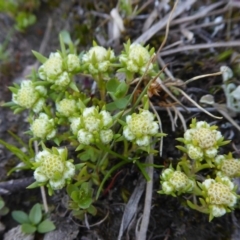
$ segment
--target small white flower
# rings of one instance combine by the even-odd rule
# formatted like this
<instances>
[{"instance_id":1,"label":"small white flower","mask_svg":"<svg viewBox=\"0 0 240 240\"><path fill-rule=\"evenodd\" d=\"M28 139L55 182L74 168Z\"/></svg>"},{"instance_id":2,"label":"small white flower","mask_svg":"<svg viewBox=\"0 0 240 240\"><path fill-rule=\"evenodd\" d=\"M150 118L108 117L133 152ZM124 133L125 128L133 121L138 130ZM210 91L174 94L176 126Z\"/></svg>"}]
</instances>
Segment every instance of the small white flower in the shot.
<instances>
[{"instance_id":1,"label":"small white flower","mask_svg":"<svg viewBox=\"0 0 240 240\"><path fill-rule=\"evenodd\" d=\"M157 122L152 122L152 128L149 129L149 133L150 135L154 135L158 133L159 129L159 126Z\"/></svg>"},{"instance_id":2,"label":"small white flower","mask_svg":"<svg viewBox=\"0 0 240 240\"><path fill-rule=\"evenodd\" d=\"M132 117L133 116L129 115L126 117L126 122L127 124L131 121Z\"/></svg>"},{"instance_id":3,"label":"small white flower","mask_svg":"<svg viewBox=\"0 0 240 240\"><path fill-rule=\"evenodd\" d=\"M65 99L61 100L62 101L56 103L56 108L59 113L64 116L68 117L74 114L77 110L77 104L75 100L71 99Z\"/></svg>"},{"instance_id":4,"label":"small white flower","mask_svg":"<svg viewBox=\"0 0 240 240\"><path fill-rule=\"evenodd\" d=\"M77 56L74 54L69 54L67 57L67 63L68 71L73 72L71 71L76 71L80 69L80 61L78 57L79 56Z\"/></svg>"},{"instance_id":5,"label":"small white flower","mask_svg":"<svg viewBox=\"0 0 240 240\"><path fill-rule=\"evenodd\" d=\"M174 190L173 186L168 182L163 182L162 185L162 189L165 194L171 194Z\"/></svg>"},{"instance_id":6,"label":"small white flower","mask_svg":"<svg viewBox=\"0 0 240 240\"><path fill-rule=\"evenodd\" d=\"M142 116L143 114L144 118L145 116L147 120L148 118L148 121L154 121L154 114L151 112L147 110L143 110L141 113Z\"/></svg>"},{"instance_id":7,"label":"small white flower","mask_svg":"<svg viewBox=\"0 0 240 240\"><path fill-rule=\"evenodd\" d=\"M80 117L71 117L73 118L69 118L69 119L71 123L70 127L73 133L73 134L77 134L77 133L79 129L81 124L81 120Z\"/></svg>"},{"instance_id":8,"label":"small white flower","mask_svg":"<svg viewBox=\"0 0 240 240\"><path fill-rule=\"evenodd\" d=\"M98 131L100 127L100 119L97 118L93 116L89 116L84 118L85 129L89 131L89 132Z\"/></svg>"},{"instance_id":9,"label":"small white flower","mask_svg":"<svg viewBox=\"0 0 240 240\"><path fill-rule=\"evenodd\" d=\"M148 136L143 136L142 138L138 138L136 141L137 145L142 146L148 146L150 144L150 140Z\"/></svg>"},{"instance_id":10,"label":"small white flower","mask_svg":"<svg viewBox=\"0 0 240 240\"><path fill-rule=\"evenodd\" d=\"M162 173L162 177L164 180L168 180L168 179L174 172L174 170L170 168L165 169Z\"/></svg>"},{"instance_id":11,"label":"small white flower","mask_svg":"<svg viewBox=\"0 0 240 240\"><path fill-rule=\"evenodd\" d=\"M33 110L35 113L39 113L43 108L45 104L45 99L41 98L37 100L37 101L33 106Z\"/></svg>"},{"instance_id":12,"label":"small white flower","mask_svg":"<svg viewBox=\"0 0 240 240\"><path fill-rule=\"evenodd\" d=\"M82 115L84 116L82 117L87 117L89 115L95 114L94 113L96 110L95 111L96 107L94 106L91 107L89 107L84 109Z\"/></svg>"},{"instance_id":13,"label":"small white flower","mask_svg":"<svg viewBox=\"0 0 240 240\"><path fill-rule=\"evenodd\" d=\"M55 127L53 120L54 119L49 119L47 115L44 113L40 113L39 118L35 119L31 125L31 127L30 128L33 134L33 136L38 138L45 139L45 138L50 139L50 138L55 136L56 132Z\"/></svg>"},{"instance_id":14,"label":"small white flower","mask_svg":"<svg viewBox=\"0 0 240 240\"><path fill-rule=\"evenodd\" d=\"M43 86L37 86L35 87L36 91L38 91L42 96L46 96L47 92L47 89Z\"/></svg>"},{"instance_id":15,"label":"small white flower","mask_svg":"<svg viewBox=\"0 0 240 240\"><path fill-rule=\"evenodd\" d=\"M214 158L217 154L217 149L215 148L210 148L205 151L205 155L210 158Z\"/></svg>"},{"instance_id":16,"label":"small white flower","mask_svg":"<svg viewBox=\"0 0 240 240\"><path fill-rule=\"evenodd\" d=\"M216 164L220 165L219 164L226 158L222 155L217 155L219 156L216 156L214 160Z\"/></svg>"},{"instance_id":17,"label":"small white flower","mask_svg":"<svg viewBox=\"0 0 240 240\"><path fill-rule=\"evenodd\" d=\"M87 145L91 144L91 143L93 140L93 135L85 130L84 129L80 129L78 132L78 133L77 137L79 142L85 145Z\"/></svg>"},{"instance_id":18,"label":"small white flower","mask_svg":"<svg viewBox=\"0 0 240 240\"><path fill-rule=\"evenodd\" d=\"M188 144L190 145L187 145L187 153L190 158L194 160L198 160L202 159L203 155L203 151L198 147L196 147L192 145Z\"/></svg>"},{"instance_id":19,"label":"small white flower","mask_svg":"<svg viewBox=\"0 0 240 240\"><path fill-rule=\"evenodd\" d=\"M100 113L100 114L102 117L103 125L104 127L109 126L112 122L112 118L110 114L110 113L105 110L102 110Z\"/></svg>"},{"instance_id":20,"label":"small white flower","mask_svg":"<svg viewBox=\"0 0 240 240\"><path fill-rule=\"evenodd\" d=\"M45 75L47 79L46 80L50 82L54 82L57 77L62 73L63 69L63 62L61 57L59 53L51 53L49 59L44 63L42 68L40 67L40 73L39 75L40 77ZM41 72L42 70L43 72L42 74ZM44 78L43 80L45 80Z\"/></svg>"},{"instance_id":21,"label":"small white flower","mask_svg":"<svg viewBox=\"0 0 240 240\"><path fill-rule=\"evenodd\" d=\"M230 190L233 190L234 188L234 183L228 178L230 177L224 176L222 178L221 176L221 181L226 185L228 186Z\"/></svg>"},{"instance_id":22,"label":"small white flower","mask_svg":"<svg viewBox=\"0 0 240 240\"><path fill-rule=\"evenodd\" d=\"M206 129L206 127L209 128L210 126L207 122L203 121L199 121L196 123L196 127L197 129L205 127Z\"/></svg>"},{"instance_id":23,"label":"small white flower","mask_svg":"<svg viewBox=\"0 0 240 240\"><path fill-rule=\"evenodd\" d=\"M185 140L190 142L192 139L192 135L194 130L192 129L188 129L184 134L184 138Z\"/></svg>"},{"instance_id":24,"label":"small white flower","mask_svg":"<svg viewBox=\"0 0 240 240\"><path fill-rule=\"evenodd\" d=\"M67 86L69 84L71 80L69 77L68 73L65 71L57 78L56 79L55 84L63 87Z\"/></svg>"},{"instance_id":25,"label":"small white flower","mask_svg":"<svg viewBox=\"0 0 240 240\"><path fill-rule=\"evenodd\" d=\"M214 218L215 217L219 217L223 216L226 212L226 209L223 207L216 205L212 205L211 212Z\"/></svg>"},{"instance_id":26,"label":"small white flower","mask_svg":"<svg viewBox=\"0 0 240 240\"><path fill-rule=\"evenodd\" d=\"M65 178L63 179L69 179L73 177L75 173L75 166L69 161L67 161L65 165L65 169L63 177Z\"/></svg>"},{"instance_id":27,"label":"small white flower","mask_svg":"<svg viewBox=\"0 0 240 240\"><path fill-rule=\"evenodd\" d=\"M36 181L42 183L40 182L44 182L48 181L48 179L44 173L41 171L43 171L41 166L37 168L34 172L34 177Z\"/></svg>"},{"instance_id":28,"label":"small white flower","mask_svg":"<svg viewBox=\"0 0 240 240\"><path fill-rule=\"evenodd\" d=\"M62 189L65 185L65 180L66 179L62 178L58 180L51 179L50 178L49 183L53 190L57 190Z\"/></svg>"},{"instance_id":29,"label":"small white flower","mask_svg":"<svg viewBox=\"0 0 240 240\"><path fill-rule=\"evenodd\" d=\"M202 181L202 185L205 186L206 189L210 189L209 188L213 183L215 183L215 180L211 179L206 179L203 183Z\"/></svg>"},{"instance_id":30,"label":"small white flower","mask_svg":"<svg viewBox=\"0 0 240 240\"><path fill-rule=\"evenodd\" d=\"M123 133L124 137L128 140L131 141L135 139L135 135L131 132L129 128L124 128Z\"/></svg>"},{"instance_id":31,"label":"small white flower","mask_svg":"<svg viewBox=\"0 0 240 240\"><path fill-rule=\"evenodd\" d=\"M101 130L100 133L100 138L102 142L102 143L107 144L111 141L113 137L113 133L111 129L107 129L109 130Z\"/></svg>"},{"instance_id":32,"label":"small white flower","mask_svg":"<svg viewBox=\"0 0 240 240\"><path fill-rule=\"evenodd\" d=\"M223 137L220 131L214 130L213 132L217 133L216 134L216 141L217 141L221 138Z\"/></svg>"}]
</instances>

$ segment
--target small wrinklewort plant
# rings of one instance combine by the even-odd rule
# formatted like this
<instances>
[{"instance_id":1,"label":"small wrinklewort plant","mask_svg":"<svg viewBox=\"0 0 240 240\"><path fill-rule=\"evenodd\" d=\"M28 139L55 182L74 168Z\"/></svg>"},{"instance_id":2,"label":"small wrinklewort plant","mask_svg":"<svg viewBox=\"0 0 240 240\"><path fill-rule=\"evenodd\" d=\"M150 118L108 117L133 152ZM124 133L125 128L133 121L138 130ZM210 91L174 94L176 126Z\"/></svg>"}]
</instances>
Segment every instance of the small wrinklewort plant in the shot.
<instances>
[{"instance_id":1,"label":"small wrinklewort plant","mask_svg":"<svg viewBox=\"0 0 240 240\"><path fill-rule=\"evenodd\" d=\"M107 49L94 43L92 48L85 52L78 54L69 36L65 33L60 35L61 51L53 52L47 57L32 51L41 64L37 71L33 71L32 75L20 83L10 87L12 94L12 101L4 104L17 113L28 109L29 130L27 132L31 137L27 146L28 154L23 153L17 148L1 140L0 143L16 154L24 163L23 169L32 169L35 182L27 188L46 187L50 196L60 189L66 188L69 196L69 207L75 217L82 219L88 214L97 215L97 209L95 204L103 192L104 185L112 173L128 164L135 164L146 179L150 180L146 170L147 164L142 161L144 156L153 155L158 152L154 146L165 134L161 132L159 117L156 111L150 111L150 100L147 94L150 88L155 85L160 73L154 60L155 56L155 50L129 41L124 45L124 49L118 57L111 48ZM175 169L171 166L163 171L161 175L161 189L158 193L176 196L184 194L190 195L187 201L189 207L208 214L210 220L233 210L237 200L236 188L232 182L232 178L239 175L239 159L233 159L231 154L218 156L218 148L228 143L216 128L203 121L198 122L194 118L189 129L184 133L184 137L178 139L185 146L177 146L184 154ZM93 79L93 84L100 91L90 96L81 91L82 87L76 80L76 74ZM39 230L40 220L22 213L24 230L27 226L34 231ZM212 171L208 177L201 176L201 183L198 176L204 168ZM137 90L141 83L146 84L140 94ZM70 149L76 151L69 158ZM122 77L118 79L119 72ZM14 215L16 220L21 220ZM198 202L192 201L197 198ZM36 146L40 148L38 152Z\"/></svg>"}]
</instances>

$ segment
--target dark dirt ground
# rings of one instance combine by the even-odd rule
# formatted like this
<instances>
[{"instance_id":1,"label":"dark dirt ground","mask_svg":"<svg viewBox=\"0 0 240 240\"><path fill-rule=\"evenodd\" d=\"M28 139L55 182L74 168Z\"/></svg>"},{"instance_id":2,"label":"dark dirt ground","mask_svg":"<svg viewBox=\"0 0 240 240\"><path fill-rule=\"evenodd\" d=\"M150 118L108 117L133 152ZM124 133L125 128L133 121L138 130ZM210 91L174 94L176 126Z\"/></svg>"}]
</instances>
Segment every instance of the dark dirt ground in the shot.
<instances>
[{"instance_id":1,"label":"dark dirt ground","mask_svg":"<svg viewBox=\"0 0 240 240\"><path fill-rule=\"evenodd\" d=\"M53 25L43 56L59 48L58 33L64 29L70 32L73 39L80 38L79 51L90 47L92 40L104 38L106 43L108 39L107 20L95 13L109 14L110 10L116 6L117 1L63 1L50 3L42 1L41 8L36 12L37 22L23 33L16 32L9 38L8 49L10 56L8 60L0 63L0 103L11 101L11 94L7 87L13 83L21 81L26 72L36 61L30 50L39 50L47 26L48 18L52 19ZM233 214L228 214L209 223L208 216L189 209L181 203L183 199L156 194L159 187L159 175L161 170L154 170L154 184L151 216L147 239L152 240L162 239L183 240L215 240L240 239L237 235L240 218L240 212L238 208ZM102 214L97 217L89 218L90 225L99 221L105 216L108 208L109 216L105 221L89 230L80 226L82 223L74 221L66 210L65 195L63 191L48 199L50 207L57 206L52 217L60 228L69 223L78 233L76 239L87 240L94 239L113 240L117 239L125 204L120 195L123 189L130 196L134 189L140 176L139 172L132 166L124 169L109 194L100 198L99 205L103 210ZM235 79L239 83L240 75L240 65L232 61L230 55L221 61L217 60L217 56L229 49L240 55L240 47L233 48L212 48L202 50L186 51L162 57L175 77L179 79L186 80L197 75L218 72L221 65L227 65L235 69L239 68L236 72ZM179 120L175 133L171 129L171 123L166 110L162 106L159 112L162 120L163 131L169 135L164 138L163 156L155 160L157 164L163 164L176 163L181 154L174 148L177 143L174 139L183 135L183 129ZM27 113L15 115L7 108L0 107L0 138L9 143L14 143L13 139L6 131L10 130L27 141L28 137L22 133L29 129L26 121ZM188 94L198 102L201 96L210 93L215 94L215 101L219 103L225 103L225 96L220 87L222 80L220 76L215 76L189 84L185 90ZM196 117L200 120L205 120L218 125L226 139L231 139L232 143L222 150L224 154L232 150L235 145L239 151L240 147L240 132L224 118L220 120L215 120L200 111L187 113L182 112L188 126L192 117ZM12 210L22 209L27 211L36 202L42 201L39 190L25 190L24 185L3 196L7 206ZM195 41L189 45L212 42L236 40L240 40L240 20L238 19L230 26L231 39L228 39L226 26L211 38L213 27L193 29ZM17 172L7 177L6 173L19 162L10 152L0 145L0 181L3 182L31 177L31 171ZM133 40L140 36L144 18L136 17L125 21L126 30L119 39L119 43L114 46L119 52L124 41L129 38ZM4 14L0 14L0 42L3 42L13 25L13 20ZM182 38L178 29L179 25L175 25L171 28L166 46ZM205 7L216 1L198 1L189 11L184 13L181 17L193 14L200 6ZM158 48L164 35L164 29L153 36L148 42ZM2 223L6 226L6 231L17 225L9 214L1 218ZM234 7L230 17L228 10L221 14L226 19L239 17L240 8ZM135 220L123 239L134 239ZM139 16L144 16L151 13L154 7L152 1ZM143 196L137 211L136 220L143 211ZM193 106L183 98L179 98L188 108ZM196 19L195 24L204 23L204 18ZM240 125L239 113L233 119ZM43 239L42 235L37 235L35 239ZM161 102L161 99L154 99L154 103ZM240 157L240 153L235 152L235 157ZM217 13L211 16L210 20L214 19ZM218 115L217 111L213 109L212 113ZM218 12L226 5L217 8ZM146 1L140 1L140 6Z\"/></svg>"}]
</instances>

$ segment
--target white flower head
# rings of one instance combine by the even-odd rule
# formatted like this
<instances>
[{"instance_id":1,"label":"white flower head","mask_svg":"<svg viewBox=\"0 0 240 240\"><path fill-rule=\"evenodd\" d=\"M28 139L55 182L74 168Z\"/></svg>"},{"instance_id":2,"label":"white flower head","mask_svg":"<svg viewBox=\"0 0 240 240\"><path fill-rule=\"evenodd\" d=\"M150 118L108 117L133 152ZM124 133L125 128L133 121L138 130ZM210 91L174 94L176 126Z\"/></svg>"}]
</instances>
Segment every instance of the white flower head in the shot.
<instances>
[{"instance_id":1,"label":"white flower head","mask_svg":"<svg viewBox=\"0 0 240 240\"><path fill-rule=\"evenodd\" d=\"M157 123L153 121L154 119L152 113L147 110L144 110L138 114L134 113L130 116L126 116L126 121L127 125L124 127L123 134L125 138L131 141L131 139L136 141L136 144L140 146L148 146L150 143L150 137L156 135L158 132L159 127Z\"/></svg>"},{"instance_id":2,"label":"white flower head","mask_svg":"<svg viewBox=\"0 0 240 240\"><path fill-rule=\"evenodd\" d=\"M163 182L162 185L162 189L165 194L170 194L174 191L174 187L168 182Z\"/></svg>"},{"instance_id":3,"label":"white flower head","mask_svg":"<svg viewBox=\"0 0 240 240\"><path fill-rule=\"evenodd\" d=\"M54 137L56 133L54 121L48 117L45 113L40 113L39 118L35 119L31 125L31 127L30 128L33 134L33 136L38 138L45 139L45 138L49 139Z\"/></svg>"},{"instance_id":4,"label":"white flower head","mask_svg":"<svg viewBox=\"0 0 240 240\"><path fill-rule=\"evenodd\" d=\"M23 80L20 88L16 94L13 94L13 100L14 102L22 107L28 108L28 109L32 107L34 105L38 98L38 93L35 89L34 85L33 85L32 81L27 80Z\"/></svg>"},{"instance_id":5,"label":"white flower head","mask_svg":"<svg viewBox=\"0 0 240 240\"><path fill-rule=\"evenodd\" d=\"M67 63L68 71L72 72L74 71L78 71L80 68L80 61L77 55L73 54L69 54L67 57Z\"/></svg>"},{"instance_id":6,"label":"white flower head","mask_svg":"<svg viewBox=\"0 0 240 240\"><path fill-rule=\"evenodd\" d=\"M105 110L102 110L100 113L100 114L102 117L103 126L105 127L110 125L112 122L112 117L110 113Z\"/></svg>"},{"instance_id":7,"label":"white flower head","mask_svg":"<svg viewBox=\"0 0 240 240\"><path fill-rule=\"evenodd\" d=\"M139 146L148 146L150 143L150 137L148 136L143 136L143 137L136 139L136 144Z\"/></svg>"},{"instance_id":8,"label":"white flower head","mask_svg":"<svg viewBox=\"0 0 240 240\"><path fill-rule=\"evenodd\" d=\"M65 179L69 179L73 177L75 173L75 168L74 164L69 161L67 161L65 165L64 177Z\"/></svg>"},{"instance_id":9,"label":"white flower head","mask_svg":"<svg viewBox=\"0 0 240 240\"><path fill-rule=\"evenodd\" d=\"M218 165L225 159L224 155L220 155L216 156L214 160L217 165L218 163Z\"/></svg>"},{"instance_id":10,"label":"white flower head","mask_svg":"<svg viewBox=\"0 0 240 240\"><path fill-rule=\"evenodd\" d=\"M102 142L102 143L107 144L113 139L113 133L111 129L107 129L109 130L101 130L100 133L100 138Z\"/></svg>"},{"instance_id":11,"label":"white flower head","mask_svg":"<svg viewBox=\"0 0 240 240\"><path fill-rule=\"evenodd\" d=\"M64 116L68 117L72 115L77 112L77 104L75 100L71 99L62 99L61 101L56 103L56 108L59 113Z\"/></svg>"},{"instance_id":12,"label":"white flower head","mask_svg":"<svg viewBox=\"0 0 240 240\"><path fill-rule=\"evenodd\" d=\"M51 53L48 60L43 64L43 67L40 67L39 70L40 74L39 75L40 77L45 76L47 81L52 82L54 82L58 76L62 73L63 69L63 61L59 53ZM43 80L45 80L44 78Z\"/></svg>"},{"instance_id":13,"label":"white flower head","mask_svg":"<svg viewBox=\"0 0 240 240\"><path fill-rule=\"evenodd\" d=\"M215 183L215 180L211 179L206 179L202 184L206 189L210 189L209 188L213 183Z\"/></svg>"},{"instance_id":14,"label":"white flower head","mask_svg":"<svg viewBox=\"0 0 240 240\"><path fill-rule=\"evenodd\" d=\"M129 128L125 127L127 128L124 128L123 133L124 137L128 140L131 141L135 139L135 135L131 132Z\"/></svg>"},{"instance_id":15,"label":"white flower head","mask_svg":"<svg viewBox=\"0 0 240 240\"><path fill-rule=\"evenodd\" d=\"M216 205L212 205L211 209L211 213L213 217L219 217L223 216L226 212L226 209L224 207Z\"/></svg>"},{"instance_id":16,"label":"white flower head","mask_svg":"<svg viewBox=\"0 0 240 240\"><path fill-rule=\"evenodd\" d=\"M62 87L65 87L69 84L71 80L68 73L65 71L61 73L56 79L55 84Z\"/></svg>"},{"instance_id":17,"label":"white flower head","mask_svg":"<svg viewBox=\"0 0 240 240\"><path fill-rule=\"evenodd\" d=\"M53 190L57 190L62 189L65 185L65 180L66 179L62 178L57 180L53 179L51 179L50 178L49 183Z\"/></svg>"},{"instance_id":18,"label":"white flower head","mask_svg":"<svg viewBox=\"0 0 240 240\"><path fill-rule=\"evenodd\" d=\"M96 107L94 106L92 106L84 109L82 114L84 118L85 117L86 117L95 113L96 109Z\"/></svg>"},{"instance_id":19,"label":"white flower head","mask_svg":"<svg viewBox=\"0 0 240 240\"><path fill-rule=\"evenodd\" d=\"M188 146L187 144L187 153L190 158L194 160L202 160L203 156L203 150L202 152L201 148L193 146L194 145L189 144Z\"/></svg>"},{"instance_id":20,"label":"white flower head","mask_svg":"<svg viewBox=\"0 0 240 240\"><path fill-rule=\"evenodd\" d=\"M210 148L205 151L205 155L209 158L214 158L217 154L217 149L212 147L213 148Z\"/></svg>"},{"instance_id":21,"label":"white flower head","mask_svg":"<svg viewBox=\"0 0 240 240\"><path fill-rule=\"evenodd\" d=\"M66 160L65 158L64 149L55 149L58 151L51 152L53 151L44 150L40 152L37 154L35 159L37 166L34 172L34 177L37 182L42 183L46 183L48 182L52 189L55 190L63 188L65 185L67 180L73 177L75 173L75 167L71 162Z\"/></svg>"},{"instance_id":22,"label":"white flower head","mask_svg":"<svg viewBox=\"0 0 240 240\"><path fill-rule=\"evenodd\" d=\"M161 175L163 176L161 177L165 180L168 180L172 175L174 172L174 170L170 168L168 168L164 170Z\"/></svg>"},{"instance_id":23,"label":"white flower head","mask_svg":"<svg viewBox=\"0 0 240 240\"><path fill-rule=\"evenodd\" d=\"M73 134L77 134L77 133L80 128L81 122L81 118L79 117L71 117L73 118L69 118L69 119L71 123L70 127L73 133Z\"/></svg>"},{"instance_id":24,"label":"white flower head","mask_svg":"<svg viewBox=\"0 0 240 240\"><path fill-rule=\"evenodd\" d=\"M93 140L93 135L85 130L84 129L80 129L78 132L77 137L79 142L85 145L87 145L91 144L91 143L94 139Z\"/></svg>"}]
</instances>

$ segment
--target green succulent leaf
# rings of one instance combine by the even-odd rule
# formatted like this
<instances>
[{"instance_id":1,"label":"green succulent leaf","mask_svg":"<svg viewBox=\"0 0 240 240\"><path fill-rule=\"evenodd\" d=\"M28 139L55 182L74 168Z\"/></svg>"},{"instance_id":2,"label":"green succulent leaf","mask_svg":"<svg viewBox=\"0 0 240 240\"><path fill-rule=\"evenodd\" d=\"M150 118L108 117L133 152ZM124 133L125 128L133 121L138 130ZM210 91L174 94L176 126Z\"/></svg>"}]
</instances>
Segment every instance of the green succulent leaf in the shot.
<instances>
[{"instance_id":1,"label":"green succulent leaf","mask_svg":"<svg viewBox=\"0 0 240 240\"><path fill-rule=\"evenodd\" d=\"M34 205L30 211L29 215L29 219L32 224L35 225L39 224L42 218L42 212L41 205L38 203Z\"/></svg>"},{"instance_id":2,"label":"green succulent leaf","mask_svg":"<svg viewBox=\"0 0 240 240\"><path fill-rule=\"evenodd\" d=\"M46 219L37 226L37 231L40 233L46 233L52 231L56 229L56 227L52 221L48 219Z\"/></svg>"},{"instance_id":3,"label":"green succulent leaf","mask_svg":"<svg viewBox=\"0 0 240 240\"><path fill-rule=\"evenodd\" d=\"M19 210L15 211L11 211L13 212L11 214L14 220L21 224L26 223L30 223L28 215L24 212L22 211L18 211Z\"/></svg>"},{"instance_id":4,"label":"green succulent leaf","mask_svg":"<svg viewBox=\"0 0 240 240\"><path fill-rule=\"evenodd\" d=\"M44 63L49 59L45 57L41 54L33 50L32 51L33 55L37 58L38 61L43 64Z\"/></svg>"},{"instance_id":5,"label":"green succulent leaf","mask_svg":"<svg viewBox=\"0 0 240 240\"><path fill-rule=\"evenodd\" d=\"M21 228L22 232L27 234L31 234L35 232L36 232L37 228L31 224L27 223L23 223L21 226Z\"/></svg>"}]
</instances>

